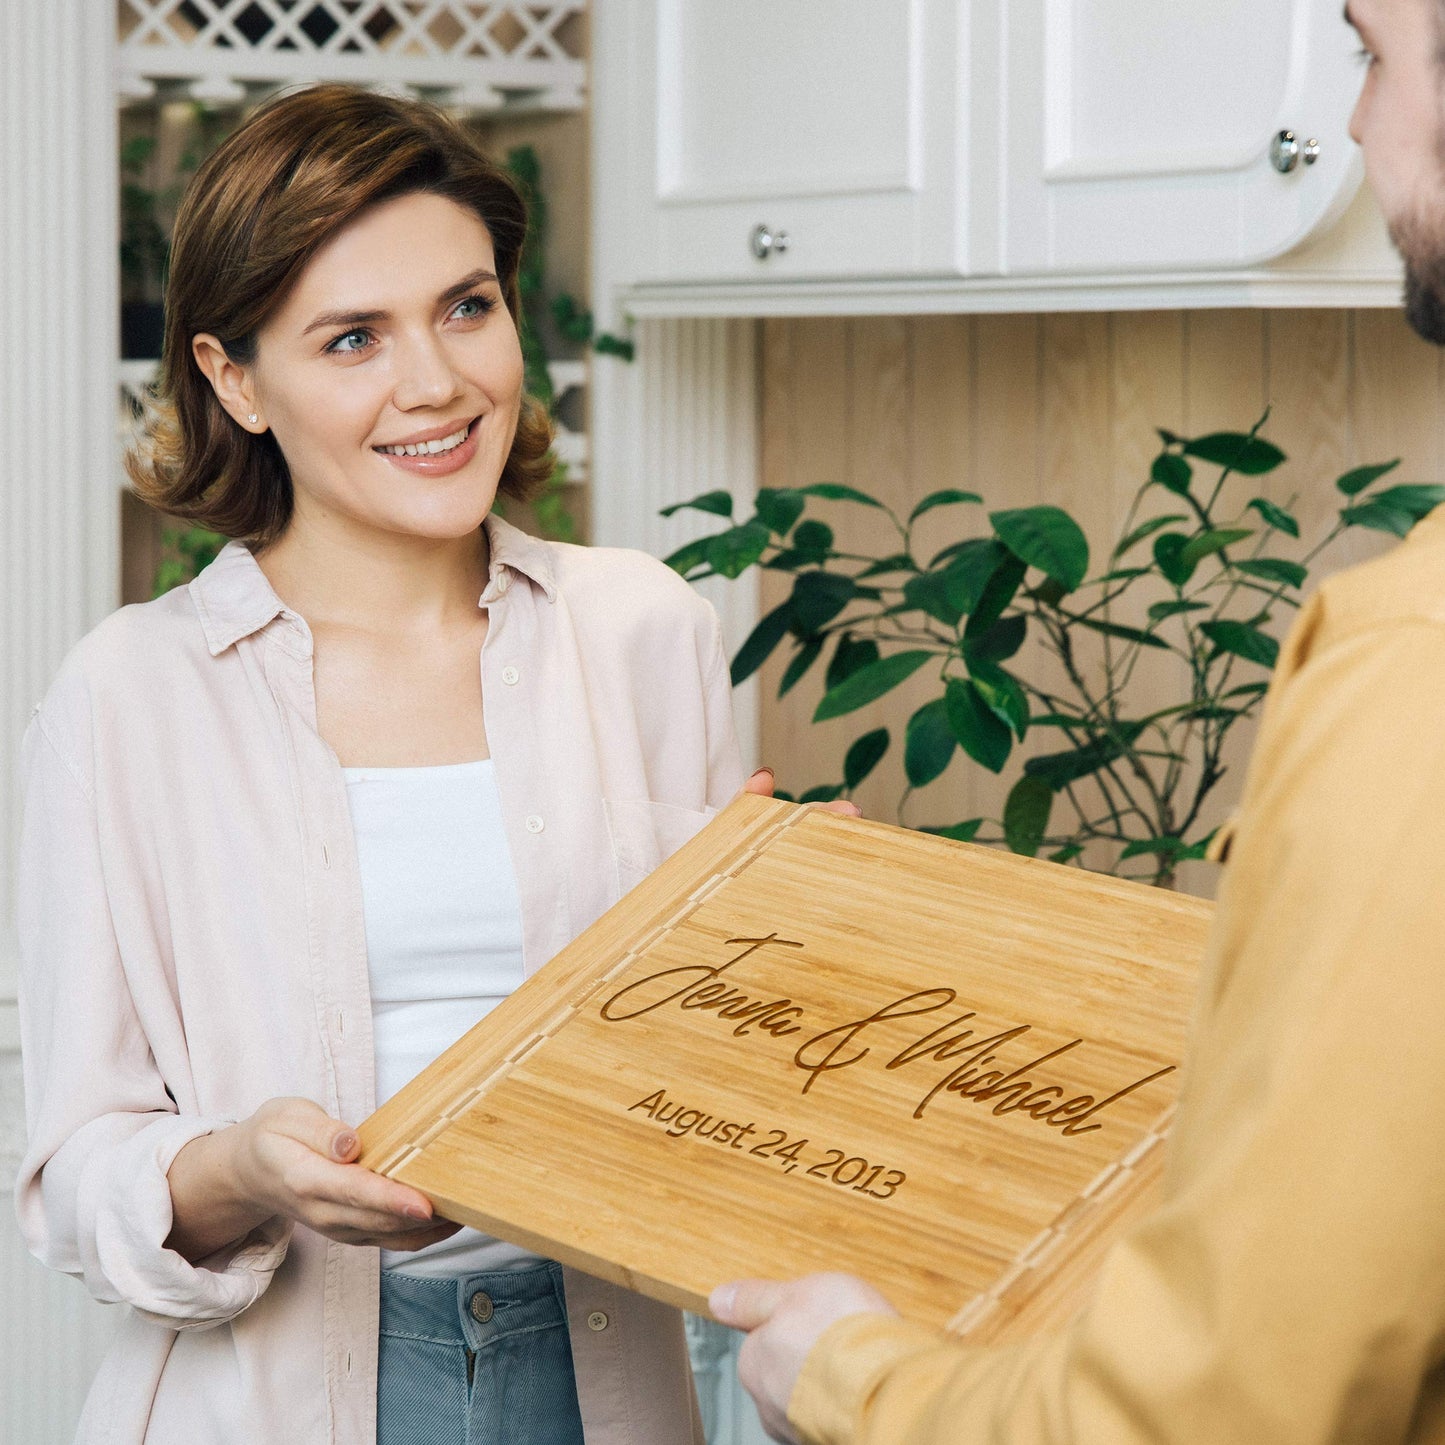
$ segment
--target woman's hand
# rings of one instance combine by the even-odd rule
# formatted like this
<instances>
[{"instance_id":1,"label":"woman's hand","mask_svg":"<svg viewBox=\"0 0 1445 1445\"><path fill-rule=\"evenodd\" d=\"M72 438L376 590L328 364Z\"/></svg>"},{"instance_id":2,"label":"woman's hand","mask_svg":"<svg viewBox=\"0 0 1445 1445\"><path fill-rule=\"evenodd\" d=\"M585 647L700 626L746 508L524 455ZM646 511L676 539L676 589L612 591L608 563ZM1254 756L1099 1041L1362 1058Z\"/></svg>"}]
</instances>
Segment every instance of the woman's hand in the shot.
<instances>
[{"instance_id":1,"label":"woman's hand","mask_svg":"<svg viewBox=\"0 0 1445 1445\"><path fill-rule=\"evenodd\" d=\"M743 787L743 792L768 797L774 796L775 776L771 768L765 766L759 768L748 778ZM851 802L844 800L839 800L826 804L809 804L845 817L862 817L861 809Z\"/></svg>"},{"instance_id":2,"label":"woman's hand","mask_svg":"<svg viewBox=\"0 0 1445 1445\"><path fill-rule=\"evenodd\" d=\"M850 1275L833 1273L812 1275L794 1281L744 1280L717 1287L710 1296L709 1309L721 1323L749 1332L738 1357L738 1377L755 1401L764 1427L773 1440L796 1445L798 1438L787 1422L787 1407L806 1358L821 1335L836 1321L857 1313L872 1312L894 1315L898 1312L875 1288Z\"/></svg>"},{"instance_id":3,"label":"woman's hand","mask_svg":"<svg viewBox=\"0 0 1445 1445\"><path fill-rule=\"evenodd\" d=\"M195 1262L242 1237L267 1219L280 1216L302 1224L338 1242L411 1251L452 1235L459 1226L434 1219L430 1202L417 1191L354 1164L361 1147L355 1132L309 1100L282 1097L263 1104L250 1118L214 1134L191 1141L177 1154L169 1173L174 1219L167 1246Z\"/></svg>"}]
</instances>

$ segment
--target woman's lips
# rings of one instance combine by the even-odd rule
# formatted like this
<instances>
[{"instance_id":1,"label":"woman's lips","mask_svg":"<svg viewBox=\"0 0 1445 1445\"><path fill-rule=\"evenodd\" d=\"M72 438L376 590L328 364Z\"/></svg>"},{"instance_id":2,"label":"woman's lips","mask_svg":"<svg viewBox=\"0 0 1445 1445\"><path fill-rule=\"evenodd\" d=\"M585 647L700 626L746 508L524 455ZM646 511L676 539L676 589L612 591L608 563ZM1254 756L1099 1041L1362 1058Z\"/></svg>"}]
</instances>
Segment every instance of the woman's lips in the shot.
<instances>
[{"instance_id":1,"label":"woman's lips","mask_svg":"<svg viewBox=\"0 0 1445 1445\"><path fill-rule=\"evenodd\" d=\"M377 451L383 460L403 470L423 476L445 476L462 468L474 457L478 448L478 435L481 419L477 418L471 423L466 438L457 446L446 452L411 456Z\"/></svg>"}]
</instances>

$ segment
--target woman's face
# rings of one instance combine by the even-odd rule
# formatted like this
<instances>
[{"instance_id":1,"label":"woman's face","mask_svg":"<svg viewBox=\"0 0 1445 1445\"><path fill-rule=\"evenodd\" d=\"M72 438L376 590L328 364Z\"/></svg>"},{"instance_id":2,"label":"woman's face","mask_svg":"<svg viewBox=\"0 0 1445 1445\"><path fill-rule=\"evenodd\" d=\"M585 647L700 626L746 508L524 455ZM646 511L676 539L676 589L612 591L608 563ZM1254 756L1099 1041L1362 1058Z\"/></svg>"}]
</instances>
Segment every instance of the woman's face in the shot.
<instances>
[{"instance_id":1,"label":"woman's face","mask_svg":"<svg viewBox=\"0 0 1445 1445\"><path fill-rule=\"evenodd\" d=\"M281 308L258 334L256 360L250 371L254 410L274 433L293 478L297 521L314 525L331 521L436 540L458 538L476 530L491 508L518 421L524 367L517 331L500 293L490 232L475 213L442 196L418 192L377 205L346 227L313 257Z\"/></svg>"}]
</instances>

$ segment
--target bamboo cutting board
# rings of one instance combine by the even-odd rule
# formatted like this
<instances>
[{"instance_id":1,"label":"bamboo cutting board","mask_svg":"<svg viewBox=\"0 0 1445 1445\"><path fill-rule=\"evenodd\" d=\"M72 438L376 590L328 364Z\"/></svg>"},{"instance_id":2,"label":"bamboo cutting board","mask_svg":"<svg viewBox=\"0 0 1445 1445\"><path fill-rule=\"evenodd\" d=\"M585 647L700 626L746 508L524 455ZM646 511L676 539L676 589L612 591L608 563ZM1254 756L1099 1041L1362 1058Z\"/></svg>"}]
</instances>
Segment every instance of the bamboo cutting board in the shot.
<instances>
[{"instance_id":1,"label":"bamboo cutting board","mask_svg":"<svg viewBox=\"0 0 1445 1445\"><path fill-rule=\"evenodd\" d=\"M441 1215L699 1313L712 1286L729 1278L841 1269L872 1279L906 1315L985 1341L1053 1324L1080 1303L1109 1241L1150 1203L1177 1087L1187 1019L1212 910L1200 900L893 827L744 795L362 1126L363 1163L424 1192Z\"/></svg>"}]
</instances>

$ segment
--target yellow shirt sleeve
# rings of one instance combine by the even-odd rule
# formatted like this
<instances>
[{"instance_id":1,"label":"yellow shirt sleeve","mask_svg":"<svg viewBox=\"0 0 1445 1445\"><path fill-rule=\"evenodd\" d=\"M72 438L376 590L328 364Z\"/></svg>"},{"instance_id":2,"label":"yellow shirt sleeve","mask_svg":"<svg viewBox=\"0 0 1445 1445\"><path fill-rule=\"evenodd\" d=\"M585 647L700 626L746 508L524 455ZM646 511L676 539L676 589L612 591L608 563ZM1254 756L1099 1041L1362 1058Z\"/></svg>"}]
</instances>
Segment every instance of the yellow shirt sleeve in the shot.
<instances>
[{"instance_id":1,"label":"yellow shirt sleeve","mask_svg":"<svg viewBox=\"0 0 1445 1445\"><path fill-rule=\"evenodd\" d=\"M1160 1208L1110 1252L1092 1304L1065 1332L1006 1348L971 1348L913 1324L872 1315L839 1321L814 1347L790 1403L790 1419L806 1440L823 1445L1220 1445L1445 1440L1445 1387L1433 1373L1445 1354L1445 621L1408 617L1335 635L1315 603L1287 646L1245 791L1204 974Z\"/></svg>"}]
</instances>

